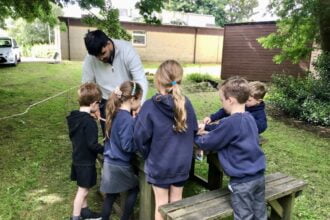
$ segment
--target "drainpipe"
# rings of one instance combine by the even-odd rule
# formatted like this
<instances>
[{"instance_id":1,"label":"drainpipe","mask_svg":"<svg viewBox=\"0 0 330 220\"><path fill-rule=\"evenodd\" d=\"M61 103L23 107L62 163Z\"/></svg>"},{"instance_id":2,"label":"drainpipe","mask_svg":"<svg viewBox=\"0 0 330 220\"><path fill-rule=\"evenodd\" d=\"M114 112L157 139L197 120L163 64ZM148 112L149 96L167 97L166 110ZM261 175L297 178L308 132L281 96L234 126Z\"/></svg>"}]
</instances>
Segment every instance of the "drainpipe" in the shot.
<instances>
[{"instance_id":1,"label":"drainpipe","mask_svg":"<svg viewBox=\"0 0 330 220\"><path fill-rule=\"evenodd\" d=\"M196 51L197 37L197 27L195 28L194 41L194 47L193 60L194 65L196 62Z\"/></svg>"},{"instance_id":2,"label":"drainpipe","mask_svg":"<svg viewBox=\"0 0 330 220\"><path fill-rule=\"evenodd\" d=\"M70 43L70 22L68 17L67 20L67 30L68 44L68 60L71 60L71 56Z\"/></svg>"}]
</instances>

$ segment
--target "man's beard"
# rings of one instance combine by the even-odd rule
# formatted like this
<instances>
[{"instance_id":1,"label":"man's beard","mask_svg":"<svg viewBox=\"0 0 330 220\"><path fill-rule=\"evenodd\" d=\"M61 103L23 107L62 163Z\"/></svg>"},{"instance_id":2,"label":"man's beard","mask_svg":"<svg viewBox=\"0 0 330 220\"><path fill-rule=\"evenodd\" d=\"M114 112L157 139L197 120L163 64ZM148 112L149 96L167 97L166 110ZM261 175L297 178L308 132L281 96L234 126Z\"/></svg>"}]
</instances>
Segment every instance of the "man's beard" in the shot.
<instances>
[{"instance_id":1,"label":"man's beard","mask_svg":"<svg viewBox=\"0 0 330 220\"><path fill-rule=\"evenodd\" d=\"M109 56L108 61L107 62L112 65L113 65L114 58L115 56L115 46L113 41L109 38L110 41L112 45L113 49Z\"/></svg>"}]
</instances>

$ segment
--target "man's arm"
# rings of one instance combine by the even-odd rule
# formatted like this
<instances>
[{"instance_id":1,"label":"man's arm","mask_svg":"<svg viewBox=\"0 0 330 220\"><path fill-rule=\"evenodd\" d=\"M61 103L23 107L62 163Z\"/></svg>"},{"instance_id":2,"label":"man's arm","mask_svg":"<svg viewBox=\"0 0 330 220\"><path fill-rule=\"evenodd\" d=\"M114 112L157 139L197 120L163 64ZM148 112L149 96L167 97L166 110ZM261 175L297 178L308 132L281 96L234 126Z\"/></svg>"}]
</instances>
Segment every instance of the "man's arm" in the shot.
<instances>
[{"instance_id":1,"label":"man's arm","mask_svg":"<svg viewBox=\"0 0 330 220\"><path fill-rule=\"evenodd\" d=\"M125 62L125 64L131 75L133 80L137 82L142 86L143 92L142 102L144 102L146 100L146 96L148 91L148 82L146 78L143 66L141 60L139 56L133 47L132 48L131 44L128 50L127 55Z\"/></svg>"},{"instance_id":2,"label":"man's arm","mask_svg":"<svg viewBox=\"0 0 330 220\"><path fill-rule=\"evenodd\" d=\"M94 68L92 66L92 57L89 56L91 55L86 55L86 56L83 63L82 76L82 83L90 82L94 82L95 84L95 77Z\"/></svg>"}]
</instances>

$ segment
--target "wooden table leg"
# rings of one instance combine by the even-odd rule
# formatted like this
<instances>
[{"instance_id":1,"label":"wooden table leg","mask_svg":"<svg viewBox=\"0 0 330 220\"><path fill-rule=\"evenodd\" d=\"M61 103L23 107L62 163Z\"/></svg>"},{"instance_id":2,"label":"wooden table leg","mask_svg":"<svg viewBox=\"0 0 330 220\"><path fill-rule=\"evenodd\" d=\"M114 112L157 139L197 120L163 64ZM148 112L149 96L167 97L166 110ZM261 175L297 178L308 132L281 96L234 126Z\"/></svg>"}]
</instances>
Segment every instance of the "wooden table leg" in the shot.
<instances>
[{"instance_id":1,"label":"wooden table leg","mask_svg":"<svg viewBox=\"0 0 330 220\"><path fill-rule=\"evenodd\" d=\"M151 185L146 182L145 175L143 171L141 172L139 172L139 176L140 194L140 202L139 219L148 220L153 220L154 218L155 205L153 191Z\"/></svg>"},{"instance_id":2,"label":"wooden table leg","mask_svg":"<svg viewBox=\"0 0 330 220\"><path fill-rule=\"evenodd\" d=\"M208 178L208 188L211 190L222 188L223 178L223 173L218 159L217 154L213 153L212 154L208 154L207 159L208 165L209 163Z\"/></svg>"},{"instance_id":3,"label":"wooden table leg","mask_svg":"<svg viewBox=\"0 0 330 220\"><path fill-rule=\"evenodd\" d=\"M277 199L277 201L275 204L277 203L277 212L275 207L272 207L270 219L273 220L289 220L292 218L292 214L294 203L295 195L293 194L295 193L291 194L282 198ZM271 205L274 206L274 204Z\"/></svg>"},{"instance_id":4,"label":"wooden table leg","mask_svg":"<svg viewBox=\"0 0 330 220\"><path fill-rule=\"evenodd\" d=\"M140 194L139 201L139 219L142 220L152 220L154 219L155 205L155 201L153 192L152 187L151 185L147 183L146 178L144 171L144 160L140 157L136 156L133 160L133 163L138 173Z\"/></svg>"}]
</instances>

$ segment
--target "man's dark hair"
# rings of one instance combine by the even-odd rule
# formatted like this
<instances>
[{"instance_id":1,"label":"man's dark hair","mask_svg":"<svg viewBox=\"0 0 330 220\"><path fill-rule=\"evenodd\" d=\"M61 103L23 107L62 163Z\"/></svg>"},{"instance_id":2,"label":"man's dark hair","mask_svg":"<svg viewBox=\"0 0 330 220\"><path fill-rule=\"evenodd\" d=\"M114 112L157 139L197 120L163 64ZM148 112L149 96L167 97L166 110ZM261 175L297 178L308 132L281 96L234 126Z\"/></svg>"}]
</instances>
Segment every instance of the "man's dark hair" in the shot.
<instances>
[{"instance_id":1,"label":"man's dark hair","mask_svg":"<svg viewBox=\"0 0 330 220\"><path fill-rule=\"evenodd\" d=\"M103 31L99 30L94 30L96 31L91 31L86 34L84 39L86 48L89 54L94 56L98 56L102 52L102 48L106 46L109 40L109 38Z\"/></svg>"}]
</instances>

